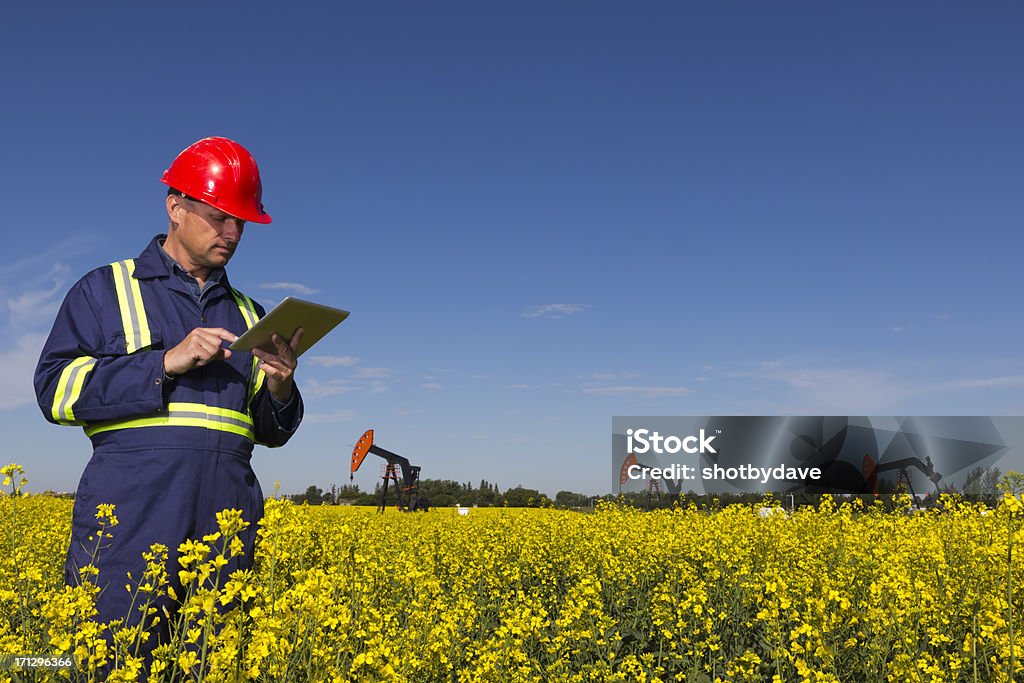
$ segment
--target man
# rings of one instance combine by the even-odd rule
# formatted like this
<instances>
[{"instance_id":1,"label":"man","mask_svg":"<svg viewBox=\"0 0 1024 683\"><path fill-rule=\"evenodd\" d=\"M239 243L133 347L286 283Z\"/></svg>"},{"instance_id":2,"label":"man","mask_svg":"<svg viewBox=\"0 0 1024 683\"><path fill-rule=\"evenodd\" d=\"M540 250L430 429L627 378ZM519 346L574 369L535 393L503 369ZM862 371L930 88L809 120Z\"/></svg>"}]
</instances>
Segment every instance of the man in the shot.
<instances>
[{"instance_id":1,"label":"man","mask_svg":"<svg viewBox=\"0 0 1024 683\"><path fill-rule=\"evenodd\" d=\"M230 139L214 137L198 141L181 152L161 179L170 188L166 200L169 234L156 236L138 258L117 262L91 271L72 287L59 312L36 369L35 386L39 405L49 422L83 426L95 449L80 481L73 509L72 535L65 566L66 583L81 582L79 569L95 559L101 591L97 606L99 622L123 617L129 625L138 622L139 614L130 614L131 596L125 589L129 571L136 582L146 567L141 554L156 542L168 546L171 586L177 581L177 546L188 539L198 539L217 530L216 513L225 508L239 508L250 525L241 535L246 552L221 571L251 566L257 524L263 513L263 495L249 462L255 443L278 447L288 441L302 418L302 401L293 379L301 328L290 341L275 335L276 353L232 351L225 347L264 314L260 306L230 285L224 268L238 247L246 222L271 223L261 203L262 189L257 163L245 148ZM97 537L97 505L114 503L118 520L111 539Z\"/></svg>"}]
</instances>

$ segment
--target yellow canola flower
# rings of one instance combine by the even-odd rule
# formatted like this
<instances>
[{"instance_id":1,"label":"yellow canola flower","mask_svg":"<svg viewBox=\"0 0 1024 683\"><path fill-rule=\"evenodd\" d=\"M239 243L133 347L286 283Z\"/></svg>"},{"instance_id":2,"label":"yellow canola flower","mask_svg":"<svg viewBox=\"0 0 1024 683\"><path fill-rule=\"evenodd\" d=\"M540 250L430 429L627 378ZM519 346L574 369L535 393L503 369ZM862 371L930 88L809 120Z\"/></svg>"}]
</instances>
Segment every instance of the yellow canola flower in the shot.
<instances>
[{"instance_id":1,"label":"yellow canola flower","mask_svg":"<svg viewBox=\"0 0 1024 683\"><path fill-rule=\"evenodd\" d=\"M72 502L31 494L23 498L0 497L0 521L23 541L0 547L0 607L10 618L0 628L0 648L72 653L95 680L113 680L298 681L663 681L678 680L771 681L1006 680L1011 658L1021 667L1024 566L1019 564L1023 502L1020 496L1003 496L998 515L985 515L980 505L944 497L943 510L911 515L836 497L765 524L753 507L678 508L648 512L608 503L588 514L552 509L478 508L464 517L447 508L409 515L358 508L298 506L272 499L257 527L255 565L234 562L244 551L238 534L250 524L238 511L222 511L212 534L180 544L174 564L166 547L153 546L129 577L98 577L94 565L78 568L83 584L65 588L63 568ZM105 625L92 621L99 582L116 580L133 594L135 615L149 614L145 627L134 630L128 617ZM155 638L157 618L174 640L147 660L133 654L142 637ZM97 533L117 524L114 506L100 506L95 519Z\"/></svg>"}]
</instances>

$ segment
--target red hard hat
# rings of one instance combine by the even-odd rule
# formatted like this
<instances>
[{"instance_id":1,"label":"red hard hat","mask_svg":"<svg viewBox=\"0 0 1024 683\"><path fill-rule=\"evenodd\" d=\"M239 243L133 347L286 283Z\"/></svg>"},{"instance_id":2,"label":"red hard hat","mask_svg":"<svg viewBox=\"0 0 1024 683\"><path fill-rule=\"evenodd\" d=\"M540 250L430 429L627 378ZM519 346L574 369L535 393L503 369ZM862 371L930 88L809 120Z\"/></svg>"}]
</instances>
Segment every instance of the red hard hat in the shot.
<instances>
[{"instance_id":1,"label":"red hard hat","mask_svg":"<svg viewBox=\"0 0 1024 683\"><path fill-rule=\"evenodd\" d=\"M164 173L161 182L193 198L208 204L242 220L266 224L271 223L271 216L264 211L261 201L262 188L258 167L252 155L239 143L224 137L208 137L194 143L181 152Z\"/></svg>"}]
</instances>

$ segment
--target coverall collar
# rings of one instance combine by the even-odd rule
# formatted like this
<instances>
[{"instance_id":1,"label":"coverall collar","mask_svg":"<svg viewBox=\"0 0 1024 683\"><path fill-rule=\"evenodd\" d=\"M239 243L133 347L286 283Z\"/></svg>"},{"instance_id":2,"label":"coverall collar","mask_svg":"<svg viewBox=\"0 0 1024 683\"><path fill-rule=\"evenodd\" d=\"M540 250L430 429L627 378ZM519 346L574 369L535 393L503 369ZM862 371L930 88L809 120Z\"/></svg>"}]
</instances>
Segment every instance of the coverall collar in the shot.
<instances>
[{"instance_id":1,"label":"coverall collar","mask_svg":"<svg viewBox=\"0 0 1024 683\"><path fill-rule=\"evenodd\" d=\"M135 270L133 275L136 279L169 278L170 280L167 286L171 289L191 295L184 283L178 277L171 277L172 273L162 254L162 243L166 238L167 234L158 234L151 241L135 261ZM224 271L219 283L229 292L231 288L226 271Z\"/></svg>"},{"instance_id":2,"label":"coverall collar","mask_svg":"<svg viewBox=\"0 0 1024 683\"><path fill-rule=\"evenodd\" d=\"M155 236L135 261L134 278L139 279L147 279L157 277L170 277L170 272L161 254L161 244L166 238L167 234L160 234Z\"/></svg>"}]
</instances>

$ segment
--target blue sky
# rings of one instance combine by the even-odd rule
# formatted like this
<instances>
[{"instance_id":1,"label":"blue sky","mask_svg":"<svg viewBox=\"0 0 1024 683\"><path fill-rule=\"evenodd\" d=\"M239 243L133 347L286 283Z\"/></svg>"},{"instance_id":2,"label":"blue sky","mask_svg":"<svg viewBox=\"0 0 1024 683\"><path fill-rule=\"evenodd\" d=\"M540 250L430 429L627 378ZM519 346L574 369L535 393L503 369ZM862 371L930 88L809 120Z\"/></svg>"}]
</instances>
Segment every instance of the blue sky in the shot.
<instances>
[{"instance_id":1,"label":"blue sky","mask_svg":"<svg viewBox=\"0 0 1024 683\"><path fill-rule=\"evenodd\" d=\"M1024 85L1024 8L1018 3L608 3L202 3L123 3L68 3L58 14L23 3L7 8L0 31L1 193L6 247L0 267L0 425L7 436L0 460L25 463L34 488L74 489L90 451L81 431L47 424L34 403L30 375L60 299L74 280L97 265L136 255L166 224L160 175L180 149L206 135L225 135L246 144L260 163L271 226L250 225L229 269L234 284L269 306L290 293L351 310L353 316L304 358L298 377L306 399L306 422L286 449L257 451L253 464L266 491L346 482L350 445L370 426L381 445L422 465L424 477L601 493L611 490L607 469L612 415L813 414L919 415L1024 413L1021 294ZM372 488L378 468L364 466L356 482Z\"/></svg>"}]
</instances>

